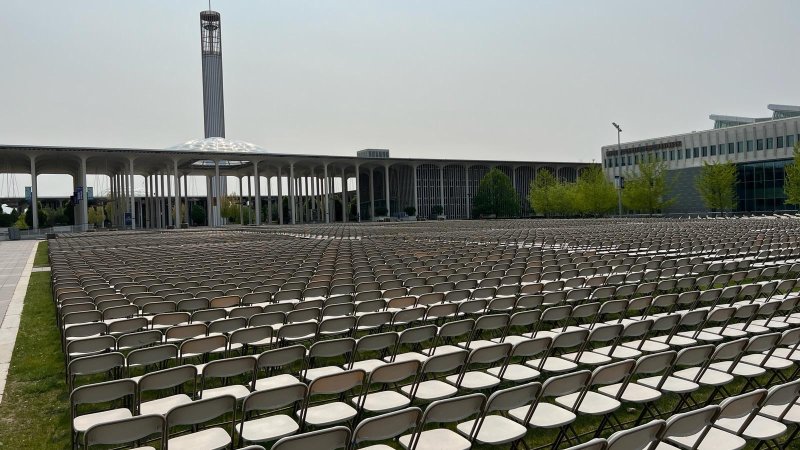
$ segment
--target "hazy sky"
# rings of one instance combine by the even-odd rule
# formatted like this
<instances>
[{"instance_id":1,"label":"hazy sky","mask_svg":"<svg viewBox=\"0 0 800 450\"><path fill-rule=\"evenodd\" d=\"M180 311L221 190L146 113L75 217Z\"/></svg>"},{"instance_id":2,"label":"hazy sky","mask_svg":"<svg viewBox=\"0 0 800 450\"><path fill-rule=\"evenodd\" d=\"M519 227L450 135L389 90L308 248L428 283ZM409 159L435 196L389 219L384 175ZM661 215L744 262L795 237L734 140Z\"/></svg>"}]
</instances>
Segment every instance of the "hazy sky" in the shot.
<instances>
[{"instance_id":1,"label":"hazy sky","mask_svg":"<svg viewBox=\"0 0 800 450\"><path fill-rule=\"evenodd\" d=\"M227 137L251 141L275 152L354 155L359 148L389 148L393 156L588 161L599 158L600 146L617 140L610 121L622 124L624 141L710 128L710 113L752 116L768 116L767 103L800 104L797 20L800 16L800 0L541 1L529 0L342 0L332 1L278 0L270 1L212 0L212 8L221 12ZM0 71L0 143L161 148L203 136L199 15L208 2L192 0L88 0L70 1L4 0L0 28L3 62ZM55 194L60 182L49 176L40 178L41 195ZM8 180L0 180L0 196L7 191Z\"/></svg>"}]
</instances>

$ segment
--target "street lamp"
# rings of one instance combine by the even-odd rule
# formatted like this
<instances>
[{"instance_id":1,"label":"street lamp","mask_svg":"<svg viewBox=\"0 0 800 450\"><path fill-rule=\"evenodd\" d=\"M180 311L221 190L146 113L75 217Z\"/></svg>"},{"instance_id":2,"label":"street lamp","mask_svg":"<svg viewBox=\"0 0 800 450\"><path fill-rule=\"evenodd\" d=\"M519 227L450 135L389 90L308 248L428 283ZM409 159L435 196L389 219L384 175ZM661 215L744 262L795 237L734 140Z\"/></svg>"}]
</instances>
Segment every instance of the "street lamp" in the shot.
<instances>
[{"instance_id":1,"label":"street lamp","mask_svg":"<svg viewBox=\"0 0 800 450\"><path fill-rule=\"evenodd\" d=\"M621 193L624 186L624 177L620 176L615 176L616 185L618 194L618 213L621 217L622 213L622 204ZM620 135L622 131L620 126L616 122L612 122L612 125L616 128L618 137L618 158L622 159L621 146L621 140Z\"/></svg>"}]
</instances>

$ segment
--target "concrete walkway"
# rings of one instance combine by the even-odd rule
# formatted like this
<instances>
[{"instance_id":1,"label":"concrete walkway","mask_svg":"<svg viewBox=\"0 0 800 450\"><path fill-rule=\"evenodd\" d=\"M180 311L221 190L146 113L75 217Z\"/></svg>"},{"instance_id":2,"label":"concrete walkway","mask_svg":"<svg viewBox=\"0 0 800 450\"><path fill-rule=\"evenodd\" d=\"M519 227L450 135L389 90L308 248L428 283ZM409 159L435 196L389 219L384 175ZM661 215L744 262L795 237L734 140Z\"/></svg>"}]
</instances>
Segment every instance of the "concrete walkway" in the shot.
<instances>
[{"instance_id":1,"label":"concrete walkway","mask_svg":"<svg viewBox=\"0 0 800 450\"><path fill-rule=\"evenodd\" d=\"M27 289L35 255L36 248L39 241L0 241L0 294L0 354L0 403L2 399L16 337L20 322L23 304Z\"/></svg>"}]
</instances>

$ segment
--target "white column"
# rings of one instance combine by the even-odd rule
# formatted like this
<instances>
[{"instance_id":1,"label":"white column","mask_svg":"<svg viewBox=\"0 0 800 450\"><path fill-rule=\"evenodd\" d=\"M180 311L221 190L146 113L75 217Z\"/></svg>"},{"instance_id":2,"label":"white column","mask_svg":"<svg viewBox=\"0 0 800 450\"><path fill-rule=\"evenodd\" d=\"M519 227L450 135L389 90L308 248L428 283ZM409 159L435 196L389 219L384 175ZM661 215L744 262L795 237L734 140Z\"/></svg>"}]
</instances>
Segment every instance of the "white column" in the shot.
<instances>
[{"instance_id":1,"label":"white column","mask_svg":"<svg viewBox=\"0 0 800 450\"><path fill-rule=\"evenodd\" d=\"M252 181L253 177L249 176L247 177L248 195L248 203L251 208L251 212L249 220L249 225L254 225L255 217L255 209L253 192L252 187Z\"/></svg>"},{"instance_id":2,"label":"white column","mask_svg":"<svg viewBox=\"0 0 800 450\"><path fill-rule=\"evenodd\" d=\"M370 216L373 221L375 218L375 208L374 185L374 168L369 168L369 188L370 210Z\"/></svg>"},{"instance_id":3,"label":"white column","mask_svg":"<svg viewBox=\"0 0 800 450\"><path fill-rule=\"evenodd\" d=\"M215 197L216 201L215 214L215 226L222 226L223 222L221 214L222 198L222 180L220 176L219 169L219 161L215 161Z\"/></svg>"},{"instance_id":4,"label":"white column","mask_svg":"<svg viewBox=\"0 0 800 450\"><path fill-rule=\"evenodd\" d=\"M326 162L323 167L324 167L323 176L323 187L325 200L324 201L325 223L330 223L330 193L328 181L328 165Z\"/></svg>"},{"instance_id":5,"label":"white column","mask_svg":"<svg viewBox=\"0 0 800 450\"><path fill-rule=\"evenodd\" d=\"M160 196L159 206L160 212L160 228L166 228L168 224L168 217L169 213L167 207L166 200L165 181L165 177L163 173L160 173L159 176L160 186L159 190Z\"/></svg>"},{"instance_id":6,"label":"white column","mask_svg":"<svg viewBox=\"0 0 800 450\"><path fill-rule=\"evenodd\" d=\"M173 160L173 166L174 186L175 194L174 192L175 215L175 228L180 228L181 218L180 187L180 181L178 171L178 165L177 160Z\"/></svg>"},{"instance_id":7,"label":"white column","mask_svg":"<svg viewBox=\"0 0 800 450\"><path fill-rule=\"evenodd\" d=\"M272 200L271 181L271 177L267 176L267 193L268 197L267 210L267 219L266 223L271 225L272 221Z\"/></svg>"},{"instance_id":8,"label":"white column","mask_svg":"<svg viewBox=\"0 0 800 450\"><path fill-rule=\"evenodd\" d=\"M212 190L212 183L211 176L207 174L206 178L207 198L207 219L206 217L207 226L212 227L213 225L213 213Z\"/></svg>"},{"instance_id":9,"label":"white column","mask_svg":"<svg viewBox=\"0 0 800 450\"><path fill-rule=\"evenodd\" d=\"M389 167L388 163L384 168L385 170L385 199L386 203L387 217L391 217L390 196L390 187L389 182L390 184Z\"/></svg>"},{"instance_id":10,"label":"white column","mask_svg":"<svg viewBox=\"0 0 800 450\"><path fill-rule=\"evenodd\" d=\"M254 200L255 206L254 204L255 224L257 225L261 225L261 199L260 176L258 170L258 162L254 160L253 164L254 174L254 189L255 191Z\"/></svg>"},{"instance_id":11,"label":"white column","mask_svg":"<svg viewBox=\"0 0 800 450\"><path fill-rule=\"evenodd\" d=\"M348 210L347 205L348 201L347 196L347 180L345 172L345 168L343 166L341 175L342 181L342 209L343 223L347 223L348 219Z\"/></svg>"},{"instance_id":12,"label":"white column","mask_svg":"<svg viewBox=\"0 0 800 450\"><path fill-rule=\"evenodd\" d=\"M142 217L142 228L150 228L151 217L150 206L150 195L149 180L149 176L145 175L144 178L144 186L143 211L144 215Z\"/></svg>"},{"instance_id":13,"label":"white column","mask_svg":"<svg viewBox=\"0 0 800 450\"><path fill-rule=\"evenodd\" d=\"M167 223L168 226L172 226L176 225L173 222L174 217L172 213L172 184L170 178L170 170L168 167L165 174L166 190L166 211L165 211Z\"/></svg>"},{"instance_id":14,"label":"white column","mask_svg":"<svg viewBox=\"0 0 800 450\"><path fill-rule=\"evenodd\" d=\"M131 229L134 230L136 229L137 212L136 208L135 195L134 162L133 157L129 161L129 166L130 170L129 175L129 194L130 200L129 209L131 216Z\"/></svg>"},{"instance_id":15,"label":"white column","mask_svg":"<svg viewBox=\"0 0 800 450\"><path fill-rule=\"evenodd\" d=\"M190 209L188 189L188 174L183 175L183 185L184 183L183 191L183 195L184 201L186 206L184 210L184 221L187 225L191 222L189 221Z\"/></svg>"},{"instance_id":16,"label":"white column","mask_svg":"<svg viewBox=\"0 0 800 450\"><path fill-rule=\"evenodd\" d=\"M283 181L281 171L282 171L281 167L278 167L277 185L278 195L277 205L278 211L278 222L281 226L284 224L283 209Z\"/></svg>"},{"instance_id":17,"label":"white column","mask_svg":"<svg viewBox=\"0 0 800 450\"><path fill-rule=\"evenodd\" d=\"M39 230L38 215L38 194L37 181L36 160L36 156L30 156L31 177L32 179L31 183L32 219L32 226L34 230Z\"/></svg>"},{"instance_id":18,"label":"white column","mask_svg":"<svg viewBox=\"0 0 800 450\"><path fill-rule=\"evenodd\" d=\"M81 228L84 232L88 230L88 199L87 190L86 157L81 155L80 168L80 181L82 186L81 213Z\"/></svg>"},{"instance_id":19,"label":"white column","mask_svg":"<svg viewBox=\"0 0 800 450\"><path fill-rule=\"evenodd\" d=\"M244 225L243 216L243 180L241 176L238 177L239 181L239 211L240 225Z\"/></svg>"},{"instance_id":20,"label":"white column","mask_svg":"<svg viewBox=\"0 0 800 450\"><path fill-rule=\"evenodd\" d=\"M359 169L360 165L356 164L355 168L356 190L357 214L357 222L361 222L361 208L360 185L360 173Z\"/></svg>"},{"instance_id":21,"label":"white column","mask_svg":"<svg viewBox=\"0 0 800 450\"><path fill-rule=\"evenodd\" d=\"M294 175L294 165L293 161L290 165L289 183L288 184L290 200L289 202L290 212L290 224L296 224L295 203L295 188L294 184L295 180Z\"/></svg>"}]
</instances>

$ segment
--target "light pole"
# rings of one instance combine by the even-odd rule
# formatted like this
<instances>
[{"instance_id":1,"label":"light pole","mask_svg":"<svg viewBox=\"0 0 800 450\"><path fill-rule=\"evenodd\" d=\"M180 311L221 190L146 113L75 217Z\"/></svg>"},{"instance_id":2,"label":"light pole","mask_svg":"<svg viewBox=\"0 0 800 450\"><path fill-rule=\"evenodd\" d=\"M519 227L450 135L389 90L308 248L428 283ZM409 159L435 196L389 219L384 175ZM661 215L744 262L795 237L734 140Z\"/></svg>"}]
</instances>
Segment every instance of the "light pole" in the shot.
<instances>
[{"instance_id":1,"label":"light pole","mask_svg":"<svg viewBox=\"0 0 800 450\"><path fill-rule=\"evenodd\" d=\"M621 217L622 213L622 204L621 193L624 186L624 178L621 176L616 176L615 179L617 185L618 199L618 213ZM616 122L612 122L612 125L616 128L618 137L618 156L621 160L622 157L621 150L621 140L620 135L622 130L620 126Z\"/></svg>"}]
</instances>

